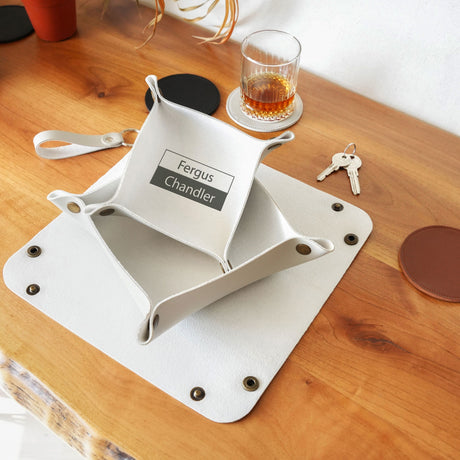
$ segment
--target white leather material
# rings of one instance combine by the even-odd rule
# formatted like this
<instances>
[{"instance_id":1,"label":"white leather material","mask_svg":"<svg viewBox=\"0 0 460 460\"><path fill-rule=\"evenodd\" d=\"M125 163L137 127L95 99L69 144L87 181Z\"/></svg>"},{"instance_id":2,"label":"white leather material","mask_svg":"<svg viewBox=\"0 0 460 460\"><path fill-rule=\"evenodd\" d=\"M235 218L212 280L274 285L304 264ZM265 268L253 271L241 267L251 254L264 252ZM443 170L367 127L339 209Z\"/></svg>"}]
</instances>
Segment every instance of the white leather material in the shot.
<instances>
[{"instance_id":1,"label":"white leather material","mask_svg":"<svg viewBox=\"0 0 460 460\"><path fill-rule=\"evenodd\" d=\"M136 228L134 222L142 223L121 209L107 216L85 213L85 202L81 198L61 192L53 192L50 197L71 218L80 222L85 229L91 233L107 256L115 265L117 276L112 282L122 283L136 301L137 308L145 318L139 325L138 337L142 343L147 344L188 316L236 290L275 272L316 259L333 250L333 245L329 240L319 237L305 237L294 231L262 185L256 180L253 185L245 211L231 246L231 256L228 260L233 267L230 271L222 273L220 265L213 259L193 248L189 248L171 238L161 238L161 250L166 252L161 266L157 264L158 256L154 254L150 263L153 270L151 278L147 279L137 272L136 267L124 267L114 248L119 246L123 239L132 238L131 231L126 235L120 230L121 226ZM89 196L95 198L106 195L106 187L98 185L89 190L85 197L87 204ZM197 279L184 271L186 264L198 274L202 265L206 265L206 277ZM81 212L73 214L64 206L70 199L80 207ZM307 245L310 252L303 255L296 250L297 245ZM112 179L107 182L108 193L115 188L118 181ZM111 240L118 237L113 232L118 232L122 240L114 245ZM183 257L186 250L189 258ZM162 283L156 282L163 276ZM114 222L110 226L105 221ZM158 233L152 229L150 233ZM179 276L186 273L187 277ZM164 285L169 289L163 290ZM153 244L153 240L146 244Z\"/></svg>"},{"instance_id":2,"label":"white leather material","mask_svg":"<svg viewBox=\"0 0 460 460\"><path fill-rule=\"evenodd\" d=\"M122 133L109 133L102 135L86 135L56 130L48 130L39 133L34 137L33 141L35 149L38 155L46 159L60 159L72 157L110 148L118 147L124 144L124 139ZM53 146L45 147L42 144L53 143ZM54 143L65 144L55 146Z\"/></svg>"},{"instance_id":3,"label":"white leather material","mask_svg":"<svg viewBox=\"0 0 460 460\"><path fill-rule=\"evenodd\" d=\"M306 237L293 230L264 187L254 181L254 175L261 159L272 150L293 138L292 133L287 132L268 141L261 141L211 117L170 102L161 97L155 76L148 76L147 81L155 95L156 102L141 130L119 176L80 195L57 190L48 196L52 202L90 232L115 266L117 275L112 281L122 284L136 301L138 310L145 316L138 329L138 338L143 343L148 343L188 316L236 290L278 271L316 259L333 250L332 242L320 237ZM212 257L225 273L216 273L194 285L187 280L166 283L170 288L160 298L157 284L146 281L141 283L129 268L124 267L106 240L98 222L101 215L107 220L124 218L134 220ZM233 240L249 197L252 213L245 213L246 220L256 225L242 224L244 228L252 228L252 233L245 233L243 247L258 248L247 252L244 257ZM185 184L193 190L204 190L204 199L196 200L167 189L176 182ZM220 206L208 206L206 195L215 197ZM241 253L238 262L230 259L230 251ZM307 254L297 251L299 245L309 249ZM168 258L168 265L175 255L171 252Z\"/></svg>"},{"instance_id":4,"label":"white leather material","mask_svg":"<svg viewBox=\"0 0 460 460\"><path fill-rule=\"evenodd\" d=\"M114 194L104 202L90 202L83 196L78 197L87 214L93 214L104 208L115 206L118 211L130 216L173 238L207 253L218 260L224 269L228 272L227 257L231 241L248 198L255 172L262 158L275 148L293 139L293 134L288 132L268 141L262 141L212 117L171 102L161 96L155 75L146 78L156 101L137 137L121 181ZM54 194L51 199L59 206L58 195Z\"/></svg>"},{"instance_id":5,"label":"white leather material","mask_svg":"<svg viewBox=\"0 0 460 460\"><path fill-rule=\"evenodd\" d=\"M80 195L57 190L48 196L63 212L28 244L41 247L38 257L30 257L25 247L12 256L4 267L4 281L10 289L47 315L161 389L212 420L226 422L237 420L250 411L334 288L370 233L372 224L366 213L346 203L342 212L334 212L330 206L336 199L260 164L261 159L275 148L294 138L290 131L266 142L256 139L216 119L170 102L161 96L154 75L146 78L155 98L155 103L142 128L130 153L86 192ZM46 138L59 137L70 144L53 152L63 157L85 153L84 149L97 148L101 140L49 133L35 138L38 151ZM260 384L256 391L247 391L242 383L246 376L254 376ZM196 386L202 387L207 395L200 401L193 400L189 393ZM345 233L356 233L359 243L351 247L344 243ZM29 284L38 284L39 290L33 296L26 292ZM109 134L109 142L119 142L115 135Z\"/></svg>"},{"instance_id":6,"label":"white leather material","mask_svg":"<svg viewBox=\"0 0 460 460\"><path fill-rule=\"evenodd\" d=\"M14 292L62 325L159 388L205 416L217 422L232 422L246 415L256 403L296 344L305 332L371 232L372 224L367 214L354 206L343 202L344 208L341 212L332 211L331 204L339 200L262 165L257 171L258 185L254 186L228 256L231 262L244 267L245 262L273 244L278 232L284 233L284 224L271 213L265 221L258 211L259 198L253 194L264 195L263 187L268 190L288 220L302 233L320 235L334 243L335 250L321 258L278 272L234 292L180 321L147 346L140 344L136 335L139 325L145 318L134 295L119 279L119 269L128 270L155 302L187 288L192 288L222 275L220 266L206 254L166 236L135 220L121 215L95 216L93 221L111 252L105 250L86 226L75 225L75 219L64 213L52 222L9 260L4 268L4 282ZM121 162L90 190L95 193L113 185L123 171L125 162ZM255 376L261 385L255 392L246 391L241 382L248 376ZM191 400L190 391L197 386L202 387L207 394L202 401ZM27 257L28 245L39 245L42 251L38 258ZM357 245L349 246L343 242L346 233L355 233L359 239ZM30 283L37 283L41 290L32 297L25 292ZM273 235L266 231L270 225L279 226ZM114 264L110 252L115 255L120 265ZM273 260L280 255L273 253Z\"/></svg>"}]
</instances>

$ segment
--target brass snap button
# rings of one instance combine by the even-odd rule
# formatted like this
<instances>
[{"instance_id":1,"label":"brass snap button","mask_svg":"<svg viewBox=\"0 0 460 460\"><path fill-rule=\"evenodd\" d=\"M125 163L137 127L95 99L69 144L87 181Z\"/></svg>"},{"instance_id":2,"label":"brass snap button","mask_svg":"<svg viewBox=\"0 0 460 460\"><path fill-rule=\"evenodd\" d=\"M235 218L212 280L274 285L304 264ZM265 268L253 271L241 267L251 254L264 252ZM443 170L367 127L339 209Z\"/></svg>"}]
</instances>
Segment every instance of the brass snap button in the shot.
<instances>
[{"instance_id":1,"label":"brass snap button","mask_svg":"<svg viewBox=\"0 0 460 460\"><path fill-rule=\"evenodd\" d=\"M302 255L308 255L311 253L311 249L308 245L304 244L298 244L296 247L297 252Z\"/></svg>"},{"instance_id":2,"label":"brass snap button","mask_svg":"<svg viewBox=\"0 0 460 460\"><path fill-rule=\"evenodd\" d=\"M26 293L29 295L36 295L40 290L40 286L37 284L30 284L26 289Z\"/></svg>"},{"instance_id":3,"label":"brass snap button","mask_svg":"<svg viewBox=\"0 0 460 460\"><path fill-rule=\"evenodd\" d=\"M199 387L195 387L191 390L190 395L191 399L192 399L195 401L200 401L203 399L204 399L206 393L205 392L203 388Z\"/></svg>"},{"instance_id":4,"label":"brass snap button","mask_svg":"<svg viewBox=\"0 0 460 460\"><path fill-rule=\"evenodd\" d=\"M252 376L247 376L243 381L243 386L245 389L246 390L251 392L256 391L259 387L259 382L257 378Z\"/></svg>"},{"instance_id":5,"label":"brass snap button","mask_svg":"<svg viewBox=\"0 0 460 460\"><path fill-rule=\"evenodd\" d=\"M39 246L33 245L34 246L30 246L27 250L27 255L32 258L34 258L40 256L41 252L41 248Z\"/></svg>"},{"instance_id":6,"label":"brass snap button","mask_svg":"<svg viewBox=\"0 0 460 460\"><path fill-rule=\"evenodd\" d=\"M344 240L347 245L355 245L358 243L359 239L357 235L352 233L350 233L345 235Z\"/></svg>"}]
</instances>

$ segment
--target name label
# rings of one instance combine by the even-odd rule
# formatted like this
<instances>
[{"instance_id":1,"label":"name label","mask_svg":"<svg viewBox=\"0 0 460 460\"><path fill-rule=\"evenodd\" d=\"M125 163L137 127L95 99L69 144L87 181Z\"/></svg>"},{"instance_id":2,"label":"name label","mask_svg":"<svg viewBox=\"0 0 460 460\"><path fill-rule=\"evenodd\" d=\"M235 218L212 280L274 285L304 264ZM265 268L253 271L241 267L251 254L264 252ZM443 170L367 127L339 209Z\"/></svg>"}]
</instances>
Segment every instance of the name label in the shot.
<instances>
[{"instance_id":1,"label":"name label","mask_svg":"<svg viewBox=\"0 0 460 460\"><path fill-rule=\"evenodd\" d=\"M233 176L203 163L198 162L189 158L169 150L165 150L162 158L150 182L152 184L179 195L220 211L231 188L235 176Z\"/></svg>"}]
</instances>

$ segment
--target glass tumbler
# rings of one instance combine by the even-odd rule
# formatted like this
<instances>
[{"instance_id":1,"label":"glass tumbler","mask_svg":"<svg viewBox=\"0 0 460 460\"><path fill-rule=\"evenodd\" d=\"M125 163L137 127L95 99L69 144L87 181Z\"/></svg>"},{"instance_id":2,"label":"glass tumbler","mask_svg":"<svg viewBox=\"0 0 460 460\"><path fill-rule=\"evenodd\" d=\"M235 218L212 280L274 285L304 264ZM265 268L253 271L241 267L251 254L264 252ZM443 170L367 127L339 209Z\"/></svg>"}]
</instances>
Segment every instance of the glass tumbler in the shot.
<instances>
[{"instance_id":1,"label":"glass tumbler","mask_svg":"<svg viewBox=\"0 0 460 460\"><path fill-rule=\"evenodd\" d=\"M254 119L265 121L279 121L288 117L293 113L294 108L301 50L301 44L294 36L286 32L275 30L261 30L251 34L244 39L241 46L241 108L244 114Z\"/></svg>"}]
</instances>

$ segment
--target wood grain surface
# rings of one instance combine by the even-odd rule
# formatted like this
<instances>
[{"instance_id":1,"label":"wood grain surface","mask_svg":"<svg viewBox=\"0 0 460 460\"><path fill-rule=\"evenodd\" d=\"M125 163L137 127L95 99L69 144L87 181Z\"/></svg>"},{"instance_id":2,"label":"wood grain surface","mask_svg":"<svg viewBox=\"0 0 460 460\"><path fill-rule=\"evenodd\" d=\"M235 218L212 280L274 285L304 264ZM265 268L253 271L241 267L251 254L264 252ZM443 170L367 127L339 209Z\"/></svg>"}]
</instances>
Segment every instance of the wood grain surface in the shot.
<instances>
[{"instance_id":1,"label":"wood grain surface","mask_svg":"<svg viewBox=\"0 0 460 460\"><path fill-rule=\"evenodd\" d=\"M297 139L264 160L270 166L364 209L374 221L374 231L359 255L253 411L240 422L221 425L205 419L146 382L20 300L1 283L0 320L0 376L6 390L86 457L95 459L220 458L309 459L460 458L460 304L438 301L412 288L398 267L398 250L405 237L415 229L436 224L460 228L460 138L360 96L305 72L301 72L298 91L304 103L304 117L292 128ZM234 43L218 46L199 46L192 37L200 29L168 17L162 21L153 40L140 50L135 49L143 40L142 30L153 12L124 0L113 0L105 18L100 18L101 1L78 1L78 34L60 43L45 43L33 35L14 43L0 45L0 135L1 265L59 213L45 197L56 188L81 193L129 151L126 147L60 161L41 160L35 153L32 140L36 133L50 128L97 134L141 126L147 113L144 103L145 76L152 73L160 77L176 73L196 73L215 82L223 99L215 116L232 124L225 110L226 97L239 83L239 46ZM363 165L360 170L361 196L352 196L346 172L339 172L317 184L316 175L329 164L331 155L352 142L356 142Z\"/></svg>"}]
</instances>

